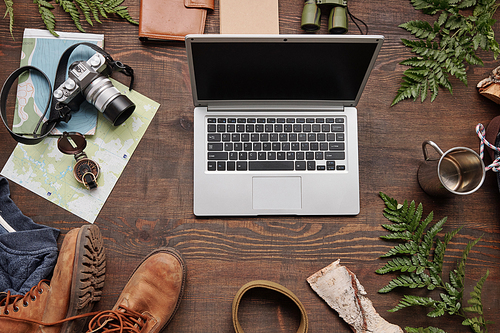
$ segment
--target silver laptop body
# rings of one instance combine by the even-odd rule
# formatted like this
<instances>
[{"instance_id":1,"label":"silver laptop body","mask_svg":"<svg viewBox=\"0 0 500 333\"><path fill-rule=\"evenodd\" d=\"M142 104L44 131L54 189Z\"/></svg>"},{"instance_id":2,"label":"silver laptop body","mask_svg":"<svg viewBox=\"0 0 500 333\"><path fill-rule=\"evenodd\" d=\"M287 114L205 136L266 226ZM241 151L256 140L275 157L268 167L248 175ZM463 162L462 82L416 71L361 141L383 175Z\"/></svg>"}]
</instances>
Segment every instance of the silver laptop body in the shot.
<instances>
[{"instance_id":1,"label":"silver laptop body","mask_svg":"<svg viewBox=\"0 0 500 333\"><path fill-rule=\"evenodd\" d=\"M384 36L338 35L206 35L186 35L186 45L194 106L194 214L199 216L248 215L357 215L360 209L358 157L357 105L383 42Z\"/></svg>"}]
</instances>

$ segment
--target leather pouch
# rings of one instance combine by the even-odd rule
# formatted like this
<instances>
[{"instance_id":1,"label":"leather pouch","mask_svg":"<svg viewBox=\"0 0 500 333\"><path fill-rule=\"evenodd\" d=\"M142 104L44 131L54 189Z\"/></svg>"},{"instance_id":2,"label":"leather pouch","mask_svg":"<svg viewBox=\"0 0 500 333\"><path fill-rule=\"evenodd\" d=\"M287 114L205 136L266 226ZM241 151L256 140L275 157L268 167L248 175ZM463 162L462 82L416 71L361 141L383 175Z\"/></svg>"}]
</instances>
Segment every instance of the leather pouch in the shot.
<instances>
[{"instance_id":1,"label":"leather pouch","mask_svg":"<svg viewBox=\"0 0 500 333\"><path fill-rule=\"evenodd\" d=\"M141 0L139 27L139 38L144 41L149 39L172 40L176 40L183 41L187 34L202 34L204 31L206 16L209 9L214 10L214 0L166 0L162 1L154 0Z\"/></svg>"}]
</instances>

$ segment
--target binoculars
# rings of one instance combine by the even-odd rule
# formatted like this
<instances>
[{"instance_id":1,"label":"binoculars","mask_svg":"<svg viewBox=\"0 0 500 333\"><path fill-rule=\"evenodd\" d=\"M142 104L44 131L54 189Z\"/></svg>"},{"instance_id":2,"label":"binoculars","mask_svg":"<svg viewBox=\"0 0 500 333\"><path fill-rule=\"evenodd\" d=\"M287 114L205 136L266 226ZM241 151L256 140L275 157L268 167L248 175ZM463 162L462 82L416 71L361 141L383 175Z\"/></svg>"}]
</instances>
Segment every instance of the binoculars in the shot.
<instances>
[{"instance_id":1,"label":"binoculars","mask_svg":"<svg viewBox=\"0 0 500 333\"><path fill-rule=\"evenodd\" d=\"M328 23L328 32L335 34L342 34L348 32L347 5L347 0L306 0L303 9L301 23L301 28L306 31L316 31L320 29L320 23L321 11L318 5L323 5L331 7Z\"/></svg>"}]
</instances>

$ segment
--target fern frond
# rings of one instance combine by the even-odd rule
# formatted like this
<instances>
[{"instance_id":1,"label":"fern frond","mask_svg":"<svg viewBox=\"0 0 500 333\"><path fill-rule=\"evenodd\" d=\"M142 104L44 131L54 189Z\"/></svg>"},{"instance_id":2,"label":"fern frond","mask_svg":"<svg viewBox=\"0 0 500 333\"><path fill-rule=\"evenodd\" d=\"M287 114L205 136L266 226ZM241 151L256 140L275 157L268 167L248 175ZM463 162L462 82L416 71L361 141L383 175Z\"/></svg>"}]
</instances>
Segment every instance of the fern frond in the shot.
<instances>
[{"instance_id":1,"label":"fern frond","mask_svg":"<svg viewBox=\"0 0 500 333\"><path fill-rule=\"evenodd\" d=\"M83 0L74 0L75 5L79 8L81 12L82 12L85 19L89 25L93 26L93 23L91 17L91 10L89 5L89 1Z\"/></svg>"},{"instance_id":2,"label":"fern frond","mask_svg":"<svg viewBox=\"0 0 500 333\"><path fill-rule=\"evenodd\" d=\"M71 0L58 0L58 4L60 5L63 10L69 14L78 30L82 32L85 32L80 22L80 14L77 7L75 5Z\"/></svg>"},{"instance_id":3,"label":"fern frond","mask_svg":"<svg viewBox=\"0 0 500 333\"><path fill-rule=\"evenodd\" d=\"M472 305L470 306L472 307L464 307L464 311L469 312L477 313L481 315L483 314L482 300L481 299L482 288L489 274L489 270L487 270L486 274L478 281L474 287L474 292L473 290L470 294L471 298L467 300L468 304Z\"/></svg>"},{"instance_id":4,"label":"fern frond","mask_svg":"<svg viewBox=\"0 0 500 333\"><path fill-rule=\"evenodd\" d=\"M409 333L447 333L443 330L435 327L428 326L430 327L424 328L421 327L419 328L405 327L405 330Z\"/></svg>"},{"instance_id":5,"label":"fern frond","mask_svg":"<svg viewBox=\"0 0 500 333\"><path fill-rule=\"evenodd\" d=\"M138 22L133 19L128 12L127 7L120 5L122 4L124 0L104 0L103 5L103 9L108 13L113 13L123 18L129 22L130 23L138 25Z\"/></svg>"},{"instance_id":6,"label":"fern frond","mask_svg":"<svg viewBox=\"0 0 500 333\"><path fill-rule=\"evenodd\" d=\"M394 279L389 282L385 287L382 288L377 292L382 293L387 293L398 287L405 287L413 289L416 288L422 288L426 287L430 290L435 289L428 275L424 274L418 275L413 273L409 275L401 275Z\"/></svg>"},{"instance_id":7,"label":"fern frond","mask_svg":"<svg viewBox=\"0 0 500 333\"><path fill-rule=\"evenodd\" d=\"M14 39L13 34L14 17L13 8L13 0L4 0L6 7L6 11L4 15L4 19L8 14L9 16L9 30L13 39Z\"/></svg>"},{"instance_id":8,"label":"fern frond","mask_svg":"<svg viewBox=\"0 0 500 333\"><path fill-rule=\"evenodd\" d=\"M415 271L418 267L418 266L413 263L411 258L409 257L397 257L387 262L386 265L376 271L376 273L381 274L385 274L389 272L397 271L406 272L406 271L411 272Z\"/></svg>"},{"instance_id":9,"label":"fern frond","mask_svg":"<svg viewBox=\"0 0 500 333\"><path fill-rule=\"evenodd\" d=\"M405 29L418 38L432 40L436 37L439 32L439 25L432 26L426 21L417 20L415 21L410 21L399 26L400 27Z\"/></svg>"},{"instance_id":10,"label":"fern frond","mask_svg":"<svg viewBox=\"0 0 500 333\"><path fill-rule=\"evenodd\" d=\"M435 307L437 303L436 301L429 297L424 297L409 295L404 295L401 301L393 308L387 311L391 312L395 312L407 307L416 306Z\"/></svg>"},{"instance_id":11,"label":"fern frond","mask_svg":"<svg viewBox=\"0 0 500 333\"><path fill-rule=\"evenodd\" d=\"M44 0L34 0L33 2L38 5L39 13L46 27L51 34L57 37L58 37L58 35L55 31L55 17L51 10L55 7L54 6L48 2Z\"/></svg>"},{"instance_id":12,"label":"fern frond","mask_svg":"<svg viewBox=\"0 0 500 333\"><path fill-rule=\"evenodd\" d=\"M456 276L456 280L457 284L460 288L463 288L464 284L465 270L465 265L469 254L473 246L475 246L477 243L481 238L481 236L473 241L468 243L467 245L463 251L461 259L458 262L457 269L449 273L451 274L449 275L453 274Z\"/></svg>"},{"instance_id":13,"label":"fern frond","mask_svg":"<svg viewBox=\"0 0 500 333\"><path fill-rule=\"evenodd\" d=\"M489 272L479 280L470 295L467 308L463 306L463 298L465 279L465 267L468 256L473 247L480 241L480 237L468 243L463 251L456 268L451 270L449 274L449 283L443 280L443 267L445 251L452 238L462 229L461 227L445 234L442 241L438 236L447 221L446 217L432 224L433 216L432 212L423 220L423 205L405 201L402 206L395 200L380 192L381 197L386 205L383 215L395 224L383 226L392 234L381 236L381 238L401 241L382 257L393 257L383 266L375 272L381 274L400 272L400 274L391 280L387 285L380 289L378 293L387 293L397 288L403 287L411 289L424 288L431 290L440 289L439 299L409 295L404 295L398 304L389 311L394 312L411 306L424 306L430 308L427 317L438 317L445 314L462 316L466 318L465 313L477 313L477 317L464 320L462 324L468 326L475 332L486 332L486 325L491 324L483 318L483 308L481 296L482 289ZM441 332L441 329L430 328L407 328L409 332Z\"/></svg>"},{"instance_id":14,"label":"fern frond","mask_svg":"<svg viewBox=\"0 0 500 333\"><path fill-rule=\"evenodd\" d=\"M494 32L492 28L496 21L493 16L498 6L495 1L459 0L410 0L414 7L426 14L431 15L439 14L436 20L432 23L421 20L410 21L399 25L414 36L416 40L401 39L404 46L409 47L416 56L399 63L419 70L415 72L406 70L403 74L403 80L390 106L392 106L405 99L411 99L415 100L420 96L423 103L427 98L430 91L431 103L437 97L440 87L446 88L452 94L452 86L447 76L454 76L467 85L466 65L483 65L483 61L474 53L480 48L486 51L491 51L496 59L500 54L500 48L494 37ZM471 8L473 15L464 16L461 11Z\"/></svg>"},{"instance_id":15,"label":"fern frond","mask_svg":"<svg viewBox=\"0 0 500 333\"><path fill-rule=\"evenodd\" d=\"M434 263L438 264L437 265L436 267L438 273L441 274L444 260L444 256L447 246L450 241L462 228L463 227L459 227L459 228L451 232L445 234L444 239L443 241L439 240L437 240L435 249L434 254Z\"/></svg>"}]
</instances>

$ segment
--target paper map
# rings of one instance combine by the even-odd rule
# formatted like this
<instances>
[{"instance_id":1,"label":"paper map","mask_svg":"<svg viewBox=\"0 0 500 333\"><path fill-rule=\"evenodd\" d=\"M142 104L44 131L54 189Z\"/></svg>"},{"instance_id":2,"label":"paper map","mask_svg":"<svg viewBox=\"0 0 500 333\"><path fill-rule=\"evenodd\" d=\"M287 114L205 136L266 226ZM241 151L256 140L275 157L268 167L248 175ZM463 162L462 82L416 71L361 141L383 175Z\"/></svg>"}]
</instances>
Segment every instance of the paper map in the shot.
<instances>
[{"instance_id":1,"label":"paper map","mask_svg":"<svg viewBox=\"0 0 500 333\"><path fill-rule=\"evenodd\" d=\"M54 91L54 81L59 59L67 48L77 43L84 42L96 44L103 48L104 35L98 34L57 32L61 37L55 37L46 30L36 29L25 29L23 36L23 41L20 66L30 65L38 68L48 77ZM18 78L16 111L13 124L13 130L18 133L31 133L43 113L51 92L45 79L35 72L26 72ZM79 112L74 113L69 123L61 123L53 130L53 134L60 134L64 131L75 131L87 135L94 134L97 119L94 107L85 101L80 106ZM68 68L74 61L87 60L96 52L90 48L85 46L79 46L72 52L68 62Z\"/></svg>"},{"instance_id":2,"label":"paper map","mask_svg":"<svg viewBox=\"0 0 500 333\"><path fill-rule=\"evenodd\" d=\"M57 147L57 137L47 137L40 143L36 145L17 145L1 172L3 176L69 211L88 222L93 223L111 192L149 125L160 105L148 98L134 91L129 91L126 86L112 79L113 84L123 94L127 95L136 105L134 113L122 125L115 127L99 113L98 123L95 135L87 137L87 146L84 151L88 157L100 165L101 173L97 181L99 186L95 189L89 191L73 177L73 167L76 161L72 155L66 155L60 152Z\"/></svg>"}]
</instances>

